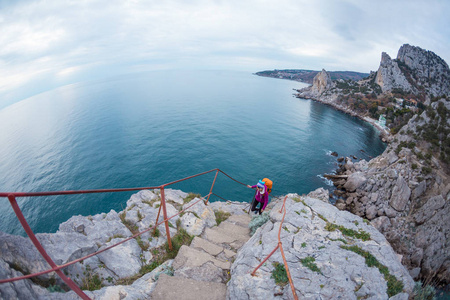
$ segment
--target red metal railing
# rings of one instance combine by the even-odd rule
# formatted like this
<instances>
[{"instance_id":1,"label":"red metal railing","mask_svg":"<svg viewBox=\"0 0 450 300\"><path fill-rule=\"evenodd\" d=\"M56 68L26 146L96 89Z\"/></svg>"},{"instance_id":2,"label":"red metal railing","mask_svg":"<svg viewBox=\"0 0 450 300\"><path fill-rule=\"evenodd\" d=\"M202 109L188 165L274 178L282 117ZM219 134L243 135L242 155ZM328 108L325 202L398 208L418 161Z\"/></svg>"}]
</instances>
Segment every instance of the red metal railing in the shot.
<instances>
[{"instance_id":1,"label":"red metal railing","mask_svg":"<svg viewBox=\"0 0 450 300\"><path fill-rule=\"evenodd\" d=\"M281 221L280 224L278 235L278 243L277 245L267 257L255 268L251 274L253 276L255 276L257 270L274 254L277 249L280 249L281 255L283 259L284 264L288 278L293 295L294 299L298 300L298 297L296 293L295 289L290 273L284 253L281 240L281 234L282 224L283 224L286 213L286 209L285 205L287 197L287 194L284 199L282 207L279 212L281 213L284 210L283 216Z\"/></svg>"},{"instance_id":2,"label":"red metal railing","mask_svg":"<svg viewBox=\"0 0 450 300\"><path fill-rule=\"evenodd\" d=\"M207 205L219 172L236 182L245 186L247 185L238 181L219 169L212 169L212 170L201 173L155 187L130 188L114 189L88 190L72 191L34 192L28 193L0 193L0 197L8 198L11 205L16 215L25 231L36 248L42 256L49 264L51 268L47 270L40 272L23 276L5 279L0 279L0 284L29 278L45 274L52 272L56 272L59 277L79 296L83 299L90 299L74 282L60 270L64 268L110 249L139 236L144 233L156 228L159 224L165 223L166 234L170 250L172 246L170 235L168 221L199 202L203 200ZM132 236L106 248L59 266L55 264L36 237L26 220L16 200L19 197L35 197L44 196L65 195L82 194L131 191L145 190L160 189L161 199L161 203L155 225L143 231L137 233ZM215 171L216 173L208 195L204 196L173 216L167 218L167 214L164 189L167 186L196 177L210 173ZM159 222L161 207L163 211L163 221Z\"/></svg>"}]
</instances>

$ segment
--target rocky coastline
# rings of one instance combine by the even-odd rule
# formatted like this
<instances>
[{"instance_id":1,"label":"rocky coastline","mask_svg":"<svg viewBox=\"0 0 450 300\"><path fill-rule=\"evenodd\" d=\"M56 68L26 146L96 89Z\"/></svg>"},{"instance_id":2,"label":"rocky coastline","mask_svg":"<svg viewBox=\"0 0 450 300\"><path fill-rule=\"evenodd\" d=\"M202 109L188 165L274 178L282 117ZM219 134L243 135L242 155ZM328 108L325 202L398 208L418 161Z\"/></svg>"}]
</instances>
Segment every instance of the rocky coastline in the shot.
<instances>
[{"instance_id":1,"label":"rocky coastline","mask_svg":"<svg viewBox=\"0 0 450 300\"><path fill-rule=\"evenodd\" d=\"M400 92L404 95L418 99L423 99L425 108L420 114L416 114L395 134L384 136L388 144L386 150L379 156L368 161L349 158L339 158L341 163L335 174L325 175L328 179L332 179L337 189L333 193L339 198L336 202L336 208L349 211L368 220L382 232L397 252L402 255L402 262L408 269L414 279L450 290L450 169L449 165L450 100L450 70L447 64L434 53L409 45L405 45L400 48L397 59L392 59L383 52L379 70L372 74L368 80L353 83L332 81L328 73L324 70L315 77L313 85L298 91L297 97L311 99L331 106L339 110L367 121L371 120L364 115L359 115L343 103L350 103L346 89L366 90L372 95L378 90L380 99L387 98L391 99ZM359 101L366 96L359 92L354 97ZM368 96L374 102L373 96Z\"/></svg>"},{"instance_id":2,"label":"rocky coastline","mask_svg":"<svg viewBox=\"0 0 450 300\"><path fill-rule=\"evenodd\" d=\"M296 98L311 100L318 102L331 107L339 111L364 121L376 128L379 133L382 140L387 143L392 141L392 136L389 131L385 128L381 127L376 120L367 116L364 116L352 110L346 106L337 103L331 99L323 98L316 95L311 95L311 93L300 90L295 90L298 92L295 95Z\"/></svg>"}]
</instances>

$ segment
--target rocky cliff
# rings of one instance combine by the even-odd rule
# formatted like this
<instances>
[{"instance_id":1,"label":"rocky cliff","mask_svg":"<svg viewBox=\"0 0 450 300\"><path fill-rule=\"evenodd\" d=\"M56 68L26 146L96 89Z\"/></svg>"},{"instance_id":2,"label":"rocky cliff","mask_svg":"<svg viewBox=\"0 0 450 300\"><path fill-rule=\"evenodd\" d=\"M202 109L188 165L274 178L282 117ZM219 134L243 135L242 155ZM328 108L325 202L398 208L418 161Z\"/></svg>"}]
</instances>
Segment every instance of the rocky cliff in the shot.
<instances>
[{"instance_id":1,"label":"rocky cliff","mask_svg":"<svg viewBox=\"0 0 450 300\"><path fill-rule=\"evenodd\" d=\"M329 74L323 70L322 72L317 74L313 82L312 86L299 90L298 97L309 98L324 101L336 100L341 96L352 94L358 94L363 95L374 94L378 96L388 93L398 93L402 95L410 94L420 98L428 99L445 95L450 95L450 70L448 65L444 60L434 53L411 45L405 44L399 50L396 59L392 59L387 53L382 52L380 66L376 72L372 72L369 77L358 81L347 81L339 80L328 83Z\"/></svg>"},{"instance_id":2,"label":"rocky cliff","mask_svg":"<svg viewBox=\"0 0 450 300\"><path fill-rule=\"evenodd\" d=\"M349 299L363 298L382 299L407 299L413 288L414 282L385 238L376 228L358 216L337 209L327 202L328 191L320 190L305 197L289 193L286 203L287 214L282 227L281 237L297 294L303 298L333 299L339 296ZM200 267L198 256L186 261L187 253L202 251L182 247L175 260L170 259L163 263L153 264L166 239L162 225L157 234L148 233L135 240L131 240L117 247L64 269L65 273L85 289L88 296L94 299L161 299L159 280L168 281L169 276L190 276L197 280L211 281L211 261L206 262L208 272L180 267L182 261ZM58 265L103 248L153 224L158 210L159 197L156 192L142 191L130 197L125 210L119 213L114 211L86 217L76 216L61 224L58 232L51 234L39 234L38 238ZM273 255L253 278L249 273L275 246L281 217L281 200L273 199L268 210L267 221L238 252L231 267L231 278L227 285L227 299L291 299L291 290L284 280L278 281L281 258L279 252ZM31 246L30 239L1 233L0 279L43 270L49 267ZM170 220L170 230L172 235L182 228L192 235L208 238L212 227L216 225L215 212L230 213L231 217L244 214L245 203L231 202L216 202L206 206L201 201L180 216ZM26 280L0 285L0 298L5 299L78 299L74 292L60 292L66 287L53 275L46 275L32 281ZM188 205L192 198L180 191L167 189L166 193L168 214L172 215ZM209 259L216 264L227 264L220 255ZM207 251L215 250L218 246L209 245ZM218 279L228 275L219 271ZM233 253L231 247L225 254ZM222 227L220 232L225 232L226 227Z\"/></svg>"},{"instance_id":3,"label":"rocky cliff","mask_svg":"<svg viewBox=\"0 0 450 300\"><path fill-rule=\"evenodd\" d=\"M399 67L397 62L391 59L387 53L383 52L381 60L380 65L376 73L375 83L379 85L384 93L388 92L394 89L400 89L406 91L406 92L417 93L417 89L410 84L400 68Z\"/></svg>"},{"instance_id":4,"label":"rocky cliff","mask_svg":"<svg viewBox=\"0 0 450 300\"><path fill-rule=\"evenodd\" d=\"M348 210L371 221L386 237L396 251L403 255L402 261L409 269L413 278L449 284L450 280L450 173L448 165L450 156L450 100L443 98L432 103L426 111L412 118L394 138L383 154L368 162L364 161L352 162L349 158L339 172L349 177L335 181L338 188L345 191L344 198L337 201L337 207Z\"/></svg>"}]
</instances>

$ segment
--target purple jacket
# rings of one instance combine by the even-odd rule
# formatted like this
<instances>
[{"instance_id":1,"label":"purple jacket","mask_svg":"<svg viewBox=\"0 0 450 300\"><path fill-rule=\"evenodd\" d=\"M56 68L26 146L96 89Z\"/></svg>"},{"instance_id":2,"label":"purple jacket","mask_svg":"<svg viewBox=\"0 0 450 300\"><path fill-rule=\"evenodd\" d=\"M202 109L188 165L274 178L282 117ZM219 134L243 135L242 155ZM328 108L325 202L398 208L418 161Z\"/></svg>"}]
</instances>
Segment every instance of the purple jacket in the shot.
<instances>
[{"instance_id":1,"label":"purple jacket","mask_svg":"<svg viewBox=\"0 0 450 300\"><path fill-rule=\"evenodd\" d=\"M268 203L268 197L267 188L268 187L264 186L265 191L264 194L261 194L258 189L256 192L255 199L259 202L263 203L262 211L263 209L264 211ZM254 185L250 187L253 188L253 189L257 187L257 185Z\"/></svg>"}]
</instances>

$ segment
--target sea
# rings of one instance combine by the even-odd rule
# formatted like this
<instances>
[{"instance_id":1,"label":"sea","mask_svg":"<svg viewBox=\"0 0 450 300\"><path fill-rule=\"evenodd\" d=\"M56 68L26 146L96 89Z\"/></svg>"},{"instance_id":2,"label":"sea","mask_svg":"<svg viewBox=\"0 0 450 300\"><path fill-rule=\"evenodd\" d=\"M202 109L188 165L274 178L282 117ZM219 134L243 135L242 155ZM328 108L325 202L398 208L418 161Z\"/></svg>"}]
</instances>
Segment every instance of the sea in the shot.
<instances>
[{"instance_id":1,"label":"sea","mask_svg":"<svg viewBox=\"0 0 450 300\"><path fill-rule=\"evenodd\" d=\"M0 110L0 192L33 192L146 187L157 186L206 171L219 168L241 183L253 185L260 179L267 177L273 181L273 197L291 193L305 194L320 187L332 190L334 186L321 175L334 172L337 166L336 158L330 154L334 151L340 156L353 156L367 160L382 153L386 146L379 138L379 132L369 124L320 103L294 97L295 90L308 85L301 82L262 77L250 73L229 71L184 71L159 71L118 76L111 78L68 85L33 96ZM34 232L55 232L60 224L74 215L92 215L113 210L122 211L133 192L18 198L18 203ZM214 188L210 201L228 200L250 202L254 191L219 173ZM24 235L23 230L6 198L0 198L1 232ZM210 191L215 172L166 187L205 195Z\"/></svg>"}]
</instances>

